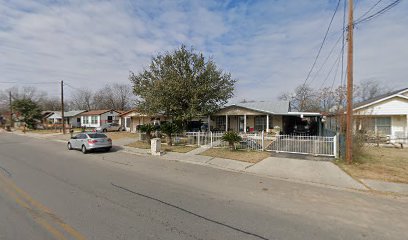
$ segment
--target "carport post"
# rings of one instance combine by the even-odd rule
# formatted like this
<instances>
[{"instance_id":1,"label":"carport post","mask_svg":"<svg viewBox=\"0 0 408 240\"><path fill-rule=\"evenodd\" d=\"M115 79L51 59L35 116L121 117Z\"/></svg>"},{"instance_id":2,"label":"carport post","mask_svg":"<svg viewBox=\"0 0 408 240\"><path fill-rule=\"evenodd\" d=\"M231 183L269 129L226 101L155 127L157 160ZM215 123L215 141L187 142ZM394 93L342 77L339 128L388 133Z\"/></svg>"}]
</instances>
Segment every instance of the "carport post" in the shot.
<instances>
[{"instance_id":1,"label":"carport post","mask_svg":"<svg viewBox=\"0 0 408 240\"><path fill-rule=\"evenodd\" d=\"M268 134L269 130L269 114L267 114L266 117L266 131Z\"/></svg>"},{"instance_id":2,"label":"carport post","mask_svg":"<svg viewBox=\"0 0 408 240\"><path fill-rule=\"evenodd\" d=\"M225 131L228 132L228 115L226 115L226 127Z\"/></svg>"},{"instance_id":3,"label":"carport post","mask_svg":"<svg viewBox=\"0 0 408 240\"><path fill-rule=\"evenodd\" d=\"M247 116L248 115L244 114L244 133L248 132L247 131Z\"/></svg>"}]
</instances>

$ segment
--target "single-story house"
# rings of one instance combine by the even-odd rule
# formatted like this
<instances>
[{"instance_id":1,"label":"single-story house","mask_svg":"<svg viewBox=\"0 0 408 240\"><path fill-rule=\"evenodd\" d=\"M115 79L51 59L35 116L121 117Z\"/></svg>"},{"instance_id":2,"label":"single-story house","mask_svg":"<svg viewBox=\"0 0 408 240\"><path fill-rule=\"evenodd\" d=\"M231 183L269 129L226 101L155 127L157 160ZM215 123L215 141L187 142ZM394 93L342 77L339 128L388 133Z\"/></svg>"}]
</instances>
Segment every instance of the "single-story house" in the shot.
<instances>
[{"instance_id":1,"label":"single-story house","mask_svg":"<svg viewBox=\"0 0 408 240\"><path fill-rule=\"evenodd\" d=\"M94 128L99 127L104 124L107 123L119 123L120 117L119 115L122 114L122 111L110 109L108 110L93 110L85 112L81 114L80 113L81 121L81 126L83 127L87 127Z\"/></svg>"},{"instance_id":2,"label":"single-story house","mask_svg":"<svg viewBox=\"0 0 408 240\"><path fill-rule=\"evenodd\" d=\"M354 122L355 130L378 136L389 136L394 139L402 138L408 141L408 88L398 90L390 93L382 95L372 99L355 104L353 108Z\"/></svg>"},{"instance_id":3,"label":"single-story house","mask_svg":"<svg viewBox=\"0 0 408 240\"><path fill-rule=\"evenodd\" d=\"M81 117L80 115L85 112L87 111L83 110L73 110L75 111L70 111L64 112L65 123L73 127L81 127ZM48 116L44 119L46 119L48 124L61 124L62 122L62 118L61 111L55 111L49 112L45 111L44 113L43 111L43 116Z\"/></svg>"},{"instance_id":4,"label":"single-story house","mask_svg":"<svg viewBox=\"0 0 408 240\"><path fill-rule=\"evenodd\" d=\"M137 109L133 109L131 110L123 113L119 115L120 119L120 125L125 128L126 131L131 132L137 132L140 125L149 124L156 124L154 125L160 124L160 122L168 121L172 119L162 114L155 114L154 116L150 116L141 112L141 111Z\"/></svg>"},{"instance_id":5,"label":"single-story house","mask_svg":"<svg viewBox=\"0 0 408 240\"><path fill-rule=\"evenodd\" d=\"M306 112L290 112L290 105L288 101L282 101L270 102L265 101L263 102L251 102L234 104L226 106L210 116L207 122L209 129L213 131L228 131L230 130L238 132L255 132L262 131L269 132L273 131L282 133L283 134L291 134L295 133L300 134L308 134L315 135L319 134L321 127L321 121L322 117L320 113Z\"/></svg>"}]
</instances>

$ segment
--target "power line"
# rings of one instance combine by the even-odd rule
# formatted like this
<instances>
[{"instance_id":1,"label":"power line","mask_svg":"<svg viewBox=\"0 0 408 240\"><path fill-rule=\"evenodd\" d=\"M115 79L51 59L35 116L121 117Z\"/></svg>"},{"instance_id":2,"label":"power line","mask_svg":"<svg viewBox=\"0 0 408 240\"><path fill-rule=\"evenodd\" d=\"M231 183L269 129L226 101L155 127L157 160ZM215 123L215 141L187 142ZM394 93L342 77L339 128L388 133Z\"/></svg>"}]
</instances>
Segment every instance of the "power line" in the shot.
<instances>
[{"instance_id":1,"label":"power line","mask_svg":"<svg viewBox=\"0 0 408 240\"><path fill-rule=\"evenodd\" d=\"M327 38L327 36L329 32L333 21L339 7L340 3L341 0L338 0L338 2L335 9L328 26L321 44L317 54L311 67L303 84L304 85L306 85L307 81L309 78L313 70L320 55L322 49Z\"/></svg>"},{"instance_id":2,"label":"power line","mask_svg":"<svg viewBox=\"0 0 408 240\"><path fill-rule=\"evenodd\" d=\"M358 21L365 17L368 13L369 13L381 2L383 1L381 0L379 0L371 7L363 14L358 18L357 19L356 21Z\"/></svg>"},{"instance_id":3,"label":"power line","mask_svg":"<svg viewBox=\"0 0 408 240\"><path fill-rule=\"evenodd\" d=\"M400 0L395 0L395 1L375 13L368 16L359 20L357 20L354 22L354 26L361 23L372 20L373 19L383 14L399 4L402 1Z\"/></svg>"},{"instance_id":4,"label":"power line","mask_svg":"<svg viewBox=\"0 0 408 240\"><path fill-rule=\"evenodd\" d=\"M331 49L329 53L324 60L323 63L320 68L316 71L313 78L309 80L311 84L316 78L320 72L326 64L328 61L328 60L334 51L338 44L342 38L343 33L344 34L343 32L336 41L332 48Z\"/></svg>"},{"instance_id":5,"label":"power line","mask_svg":"<svg viewBox=\"0 0 408 240\"><path fill-rule=\"evenodd\" d=\"M45 84L60 84L57 82L35 82L31 83L27 82L19 82L3 81L5 82L0 82L0 84L14 84L29 85Z\"/></svg>"}]
</instances>

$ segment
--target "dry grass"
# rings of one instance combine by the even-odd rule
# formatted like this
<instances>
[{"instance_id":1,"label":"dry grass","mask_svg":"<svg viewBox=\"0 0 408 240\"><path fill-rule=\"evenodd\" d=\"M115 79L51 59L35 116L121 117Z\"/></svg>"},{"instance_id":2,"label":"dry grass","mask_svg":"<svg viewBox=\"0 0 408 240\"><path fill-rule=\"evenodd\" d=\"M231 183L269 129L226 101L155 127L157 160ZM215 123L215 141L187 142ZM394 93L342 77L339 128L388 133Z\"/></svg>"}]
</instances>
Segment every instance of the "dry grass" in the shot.
<instances>
[{"instance_id":1,"label":"dry grass","mask_svg":"<svg viewBox=\"0 0 408 240\"><path fill-rule=\"evenodd\" d=\"M342 169L352 176L359 179L370 179L401 183L408 183L408 149L392 148L367 147L363 149L361 156L350 165L345 164L343 160L335 161Z\"/></svg>"},{"instance_id":2,"label":"dry grass","mask_svg":"<svg viewBox=\"0 0 408 240\"><path fill-rule=\"evenodd\" d=\"M59 129L37 129L35 130L26 130L27 133L45 134L49 134L62 133L62 128L61 130Z\"/></svg>"},{"instance_id":3,"label":"dry grass","mask_svg":"<svg viewBox=\"0 0 408 240\"><path fill-rule=\"evenodd\" d=\"M116 140L124 138L132 138L137 139L139 138L139 134L137 133L133 133L122 131L120 132L109 132L105 133L107 136L113 140Z\"/></svg>"},{"instance_id":4,"label":"dry grass","mask_svg":"<svg viewBox=\"0 0 408 240\"><path fill-rule=\"evenodd\" d=\"M239 150L232 151L228 149L224 148L211 148L206 151L205 151L200 155L215 157L231 159L246 162L252 163L256 163L270 156L270 153L266 152L255 151Z\"/></svg>"},{"instance_id":5,"label":"dry grass","mask_svg":"<svg viewBox=\"0 0 408 240\"><path fill-rule=\"evenodd\" d=\"M186 153L192 150L197 148L198 147L190 146L177 145L169 146L168 145L162 143L161 146L162 149L167 152L171 152ZM150 145L148 143L141 141L136 141L125 146L143 149L150 149Z\"/></svg>"}]
</instances>

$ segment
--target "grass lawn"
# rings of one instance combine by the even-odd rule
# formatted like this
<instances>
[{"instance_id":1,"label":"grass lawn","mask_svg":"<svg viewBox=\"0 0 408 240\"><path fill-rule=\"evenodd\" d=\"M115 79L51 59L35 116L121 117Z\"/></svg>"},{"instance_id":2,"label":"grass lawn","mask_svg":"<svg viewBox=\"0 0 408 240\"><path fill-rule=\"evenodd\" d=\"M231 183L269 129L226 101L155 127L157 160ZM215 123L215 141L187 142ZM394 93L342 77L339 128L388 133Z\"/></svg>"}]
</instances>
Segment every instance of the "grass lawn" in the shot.
<instances>
[{"instance_id":1,"label":"grass lawn","mask_svg":"<svg viewBox=\"0 0 408 240\"><path fill-rule=\"evenodd\" d=\"M358 179L371 179L378 180L401 183L408 183L408 149L377 147L365 147L363 154L350 165L345 164L343 160L336 161L336 164L349 174Z\"/></svg>"},{"instance_id":2,"label":"grass lawn","mask_svg":"<svg viewBox=\"0 0 408 240\"><path fill-rule=\"evenodd\" d=\"M124 131L119 131L121 132L109 132L105 133L107 136L113 140L116 140L124 138L131 138L138 139L139 137L138 133L132 133Z\"/></svg>"},{"instance_id":3,"label":"grass lawn","mask_svg":"<svg viewBox=\"0 0 408 240\"><path fill-rule=\"evenodd\" d=\"M197 148L198 147L192 146L188 146L178 145L168 146L167 144L163 144L162 142L161 147L162 149L167 152L171 152L186 153L192 150ZM150 149L150 145L145 142L141 141L137 141L126 145L126 146L138 148L143 149Z\"/></svg>"},{"instance_id":4,"label":"grass lawn","mask_svg":"<svg viewBox=\"0 0 408 240\"><path fill-rule=\"evenodd\" d=\"M225 148L211 148L201 153L201 155L215 157L231 159L246 162L252 163L256 163L270 156L269 152L254 151L240 150L230 151L229 149Z\"/></svg>"}]
</instances>

